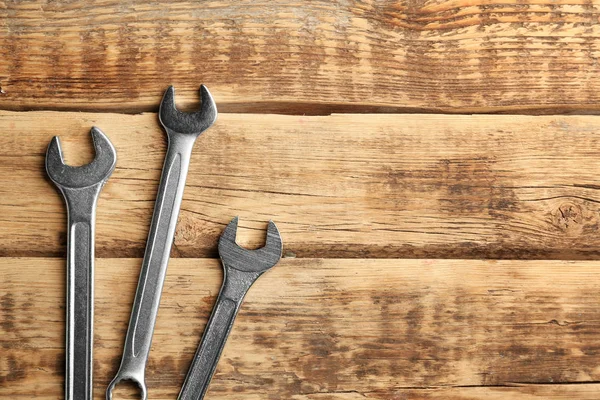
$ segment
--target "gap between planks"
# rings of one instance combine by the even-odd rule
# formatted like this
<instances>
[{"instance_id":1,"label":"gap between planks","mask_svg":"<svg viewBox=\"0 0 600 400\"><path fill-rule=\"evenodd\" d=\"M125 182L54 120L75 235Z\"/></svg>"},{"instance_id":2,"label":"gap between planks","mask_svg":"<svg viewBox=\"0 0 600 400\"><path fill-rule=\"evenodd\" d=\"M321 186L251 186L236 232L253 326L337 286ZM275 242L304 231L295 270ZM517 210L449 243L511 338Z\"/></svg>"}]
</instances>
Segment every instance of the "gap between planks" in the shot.
<instances>
[{"instance_id":1,"label":"gap between planks","mask_svg":"<svg viewBox=\"0 0 600 400\"><path fill-rule=\"evenodd\" d=\"M600 108L592 106L588 107L581 106L575 107L556 104L551 106L537 106L497 107L492 109L470 108L464 108L458 109L446 108L374 105L296 102L266 102L257 101L250 103L217 102L218 114L250 114L267 115L272 114L298 116L329 116L335 114L438 114L461 115L481 114L488 115L507 115L516 114L533 116L554 115L600 115ZM44 105L33 104L26 107L17 107L0 103L0 111L33 112L55 111L60 112L81 112L132 115L157 112L162 96L158 92L152 104L124 105L119 111L110 106L100 107L81 107L81 105L63 105L59 103ZM177 92L176 99L178 108L183 111L194 111L198 109L200 104L199 96L181 94Z\"/></svg>"}]
</instances>

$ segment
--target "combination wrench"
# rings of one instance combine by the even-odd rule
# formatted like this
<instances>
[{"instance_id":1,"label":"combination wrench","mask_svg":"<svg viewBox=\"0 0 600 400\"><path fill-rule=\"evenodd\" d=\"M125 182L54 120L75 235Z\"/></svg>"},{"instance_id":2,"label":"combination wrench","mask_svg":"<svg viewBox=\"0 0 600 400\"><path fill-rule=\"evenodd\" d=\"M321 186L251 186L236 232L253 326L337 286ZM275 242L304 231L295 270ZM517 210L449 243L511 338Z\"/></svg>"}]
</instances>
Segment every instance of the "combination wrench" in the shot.
<instances>
[{"instance_id":1,"label":"combination wrench","mask_svg":"<svg viewBox=\"0 0 600 400\"><path fill-rule=\"evenodd\" d=\"M167 89L160 104L159 119L168 137L168 145L144 256L125 342L122 359L118 372L107 388L106 399L111 400L114 387L122 380L129 380L136 383L142 391L142 399L147 400L147 387L145 381L145 370L149 353L169 258L193 147L197 137L212 125L217 117L216 105L208 89L202 84L200 91L202 104L199 112L185 113L176 109L174 95L174 90L172 86Z\"/></svg>"},{"instance_id":2,"label":"combination wrench","mask_svg":"<svg viewBox=\"0 0 600 400\"><path fill-rule=\"evenodd\" d=\"M91 131L96 155L91 163L78 167L69 166L64 163L59 138L55 135L48 147L46 157L46 168L47 174L63 195L67 208L68 227L67 240L66 327L66 362L65 395L66 400L91 400L93 396L93 326L94 304L94 254L95 212L98 197L103 186L111 175L116 165L116 151L108 139L99 129L94 127Z\"/></svg>"},{"instance_id":3,"label":"combination wrench","mask_svg":"<svg viewBox=\"0 0 600 400\"><path fill-rule=\"evenodd\" d=\"M264 247L256 250L247 250L236 244L236 236L238 221L237 216L226 227L219 241L218 249L224 271L223 283L215 305L204 332L201 342L195 355L177 400L200 400L204 398L229 334L233 326L235 318L246 294L254 282L265 272L277 264L282 256L282 240L279 232L274 222L270 221L268 225L266 243Z\"/></svg>"}]
</instances>

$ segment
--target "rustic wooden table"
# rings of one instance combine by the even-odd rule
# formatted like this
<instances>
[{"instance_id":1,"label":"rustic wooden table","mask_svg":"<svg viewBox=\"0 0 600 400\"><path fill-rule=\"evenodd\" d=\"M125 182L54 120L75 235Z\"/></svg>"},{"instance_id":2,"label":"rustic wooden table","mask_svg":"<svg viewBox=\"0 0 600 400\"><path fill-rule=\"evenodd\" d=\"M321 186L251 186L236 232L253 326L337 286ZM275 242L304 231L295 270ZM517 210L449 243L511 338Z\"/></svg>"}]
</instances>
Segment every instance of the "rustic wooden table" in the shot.
<instances>
[{"instance_id":1,"label":"rustic wooden table","mask_svg":"<svg viewBox=\"0 0 600 400\"><path fill-rule=\"evenodd\" d=\"M0 399L59 399L63 397L66 221L64 202L44 174L44 154L51 136L60 135L69 164L82 164L94 158L88 132L94 124L107 133L118 151L118 164L98 203L96 244L95 397L99 400L117 370L166 146L155 113L162 93L170 83L176 86L179 106L189 110L198 102L197 87L204 82L212 91L221 114L215 126L198 140L193 155L147 373L151 400L176 398L221 283L222 273L216 257L216 241L225 224L235 215L241 216L240 244L259 247L269 218L276 220L285 241L285 258L250 290L221 359L207 399L339 399L560 400L600 399L600 260L600 145L600 108L600 4L594 0L488 1L352 1L95 1L0 1ZM117 398L137 398L133 387L124 386Z\"/></svg>"}]
</instances>

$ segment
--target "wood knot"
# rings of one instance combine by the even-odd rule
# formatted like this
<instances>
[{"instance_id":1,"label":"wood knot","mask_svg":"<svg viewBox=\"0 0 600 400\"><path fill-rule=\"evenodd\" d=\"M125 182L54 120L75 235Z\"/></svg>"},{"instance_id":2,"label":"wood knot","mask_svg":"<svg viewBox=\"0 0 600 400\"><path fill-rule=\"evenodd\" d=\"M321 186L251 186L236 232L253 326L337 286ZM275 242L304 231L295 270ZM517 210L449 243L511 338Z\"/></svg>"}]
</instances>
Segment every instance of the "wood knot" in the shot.
<instances>
[{"instance_id":1,"label":"wood knot","mask_svg":"<svg viewBox=\"0 0 600 400\"><path fill-rule=\"evenodd\" d=\"M563 202L556 210L553 214L553 221L555 226L556 226L569 235L576 235L580 234L583 228L583 211L580 205L570 202Z\"/></svg>"}]
</instances>

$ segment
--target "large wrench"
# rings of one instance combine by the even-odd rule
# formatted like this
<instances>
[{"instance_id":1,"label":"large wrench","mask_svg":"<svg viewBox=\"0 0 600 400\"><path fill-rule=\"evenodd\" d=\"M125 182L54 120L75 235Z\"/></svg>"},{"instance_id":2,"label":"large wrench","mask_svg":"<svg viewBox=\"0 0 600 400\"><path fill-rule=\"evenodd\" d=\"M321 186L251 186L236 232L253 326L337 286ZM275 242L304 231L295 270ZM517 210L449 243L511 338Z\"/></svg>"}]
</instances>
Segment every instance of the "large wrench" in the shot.
<instances>
[{"instance_id":1,"label":"large wrench","mask_svg":"<svg viewBox=\"0 0 600 400\"><path fill-rule=\"evenodd\" d=\"M48 147L46 157L46 169L48 175L62 193L66 203L68 217L66 307L66 363L65 396L66 400L91 400L93 396L93 328L94 298L94 245L96 204L100 191L114 170L116 163L116 151L108 139L99 129L94 127L91 131L96 154L95 159L89 164L78 167L72 167L64 164L59 138L55 135Z\"/></svg>"},{"instance_id":2,"label":"large wrench","mask_svg":"<svg viewBox=\"0 0 600 400\"><path fill-rule=\"evenodd\" d=\"M254 282L265 272L277 264L282 256L282 239L274 221L269 221L265 246L257 250L248 250L236 245L236 236L238 221L237 216L226 227L219 241L218 249L224 270L223 283L214 308L206 327L199 347L195 355L177 400L199 400L203 399L215 370L238 311L246 294Z\"/></svg>"},{"instance_id":3,"label":"large wrench","mask_svg":"<svg viewBox=\"0 0 600 400\"><path fill-rule=\"evenodd\" d=\"M202 102L200 111L190 113L184 113L176 109L174 99L174 87L169 87L164 94L159 111L159 119L168 137L168 149L165 159L144 257L124 347L122 361L116 376L108 386L106 394L107 400L111 400L114 387L122 380L131 380L141 388L143 400L147 400L147 387L145 381L145 370L151 346L153 333L172 244L181 203L192 150L197 137L215 122L217 115L216 105L208 89L202 84L200 91Z\"/></svg>"}]
</instances>

